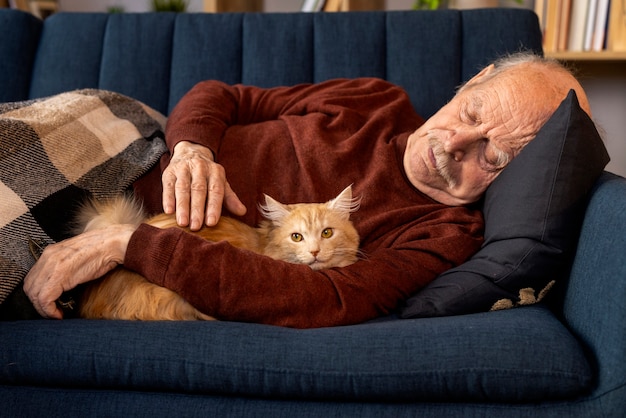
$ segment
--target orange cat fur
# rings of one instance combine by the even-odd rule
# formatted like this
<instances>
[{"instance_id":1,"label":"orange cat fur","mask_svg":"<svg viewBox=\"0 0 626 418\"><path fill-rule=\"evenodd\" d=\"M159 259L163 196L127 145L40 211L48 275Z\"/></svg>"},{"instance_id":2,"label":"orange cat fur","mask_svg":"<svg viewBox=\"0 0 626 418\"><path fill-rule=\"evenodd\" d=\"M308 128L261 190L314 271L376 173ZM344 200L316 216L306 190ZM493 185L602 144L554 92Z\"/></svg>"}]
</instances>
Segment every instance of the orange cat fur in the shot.
<instances>
[{"instance_id":1,"label":"orange cat fur","mask_svg":"<svg viewBox=\"0 0 626 418\"><path fill-rule=\"evenodd\" d=\"M258 207L265 218L256 229L234 219L223 216L215 227L204 227L198 231L186 230L210 241L228 241L231 245L291 263L306 264L315 270L334 267L343 267L358 261L359 236L349 219L350 213L358 209L359 199L353 199L350 185L335 198L325 203L282 204L266 195L266 203ZM100 279L87 285L79 303L79 316L85 318L140 320L209 320L213 318L200 312L175 292L151 283L141 276L120 266ZM126 223L137 225L143 222L161 228L178 227L174 215L162 214L146 219L140 206L132 199L121 197L107 202L93 202L84 206L78 218L81 231L93 230L112 224Z\"/></svg>"}]
</instances>

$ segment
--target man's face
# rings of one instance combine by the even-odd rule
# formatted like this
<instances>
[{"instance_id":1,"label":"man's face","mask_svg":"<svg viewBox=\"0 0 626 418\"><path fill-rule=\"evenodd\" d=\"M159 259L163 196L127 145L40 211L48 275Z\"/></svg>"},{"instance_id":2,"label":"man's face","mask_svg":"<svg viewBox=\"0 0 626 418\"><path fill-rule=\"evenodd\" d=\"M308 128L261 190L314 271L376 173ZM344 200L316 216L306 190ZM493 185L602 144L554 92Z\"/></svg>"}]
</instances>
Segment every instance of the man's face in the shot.
<instances>
[{"instance_id":1,"label":"man's face","mask_svg":"<svg viewBox=\"0 0 626 418\"><path fill-rule=\"evenodd\" d=\"M490 72L489 67L473 79L446 105L442 108L409 137L404 158L404 165L408 178L416 188L437 201L449 205L462 205L477 201L506 164L532 139L564 97L555 98L554 92L546 88L546 75L529 73L513 69L481 83L482 75Z\"/></svg>"}]
</instances>

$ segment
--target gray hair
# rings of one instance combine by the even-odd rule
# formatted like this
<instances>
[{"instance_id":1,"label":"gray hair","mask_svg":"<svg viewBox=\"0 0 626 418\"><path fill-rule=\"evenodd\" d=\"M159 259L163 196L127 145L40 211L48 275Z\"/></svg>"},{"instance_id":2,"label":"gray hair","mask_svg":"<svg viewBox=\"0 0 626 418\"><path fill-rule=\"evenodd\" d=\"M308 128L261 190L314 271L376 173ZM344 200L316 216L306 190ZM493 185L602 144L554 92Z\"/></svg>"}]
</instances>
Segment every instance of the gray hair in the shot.
<instances>
[{"instance_id":1,"label":"gray hair","mask_svg":"<svg viewBox=\"0 0 626 418\"><path fill-rule=\"evenodd\" d=\"M555 59L541 56L532 52L524 51L506 55L499 58L492 62L495 68L490 73L485 75L481 81L482 84L517 66L527 64L534 64L545 67L544 68L562 72L564 74L568 74L575 78L574 73L567 67ZM465 83L457 88L457 93L463 90L466 87Z\"/></svg>"}]
</instances>

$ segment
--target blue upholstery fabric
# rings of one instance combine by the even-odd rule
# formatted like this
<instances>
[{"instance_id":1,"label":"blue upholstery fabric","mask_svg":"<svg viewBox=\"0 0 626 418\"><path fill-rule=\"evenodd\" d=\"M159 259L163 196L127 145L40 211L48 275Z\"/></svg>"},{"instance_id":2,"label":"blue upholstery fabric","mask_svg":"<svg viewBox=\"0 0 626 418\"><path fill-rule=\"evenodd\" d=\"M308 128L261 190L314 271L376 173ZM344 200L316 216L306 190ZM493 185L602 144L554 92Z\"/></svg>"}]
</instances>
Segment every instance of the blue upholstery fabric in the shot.
<instances>
[{"instance_id":1,"label":"blue upholstery fabric","mask_svg":"<svg viewBox=\"0 0 626 418\"><path fill-rule=\"evenodd\" d=\"M622 406L622 411L626 411L626 335L625 331L626 317L626 226L624 219L626 212L626 179L606 172L597 183L591 201L588 206L580 237L576 256L565 292L563 311L565 319L573 331L592 352L599 371L597 383L603 393L612 393Z\"/></svg>"},{"instance_id":2,"label":"blue upholstery fabric","mask_svg":"<svg viewBox=\"0 0 626 418\"><path fill-rule=\"evenodd\" d=\"M178 17L175 25L171 69L169 110L173 108L181 97L198 82L202 80L215 79L223 81L229 84L241 83L243 44L242 40L243 30L243 14L213 14L209 15L189 14L183 14Z\"/></svg>"},{"instance_id":3,"label":"blue upholstery fabric","mask_svg":"<svg viewBox=\"0 0 626 418\"><path fill-rule=\"evenodd\" d=\"M166 109L169 99L168 81L170 80L170 67L174 24L176 13L156 13L146 19L140 14L114 14L109 18L105 34L99 88L120 92L125 91L129 96L144 102L150 101L153 107L160 109Z\"/></svg>"},{"instance_id":4,"label":"blue upholstery fabric","mask_svg":"<svg viewBox=\"0 0 626 418\"><path fill-rule=\"evenodd\" d=\"M354 418L426 418L459 417L466 418L503 417L534 418L539 416L549 418L576 418L605 417L610 418L623 417L622 410L603 410L589 400L578 402L554 402L546 404L517 404L495 403L489 404L472 402L462 403L442 403L434 402L414 403L392 402L357 402L310 400L294 400L275 398L236 397L215 395L195 396L173 392L157 394L144 391L121 391L110 389L91 391L81 388L75 388L70 392L61 387L54 388L36 387L13 387L0 385L0 398L6 411L11 411L15 417L39 417L45 411L45 418L90 417L126 417L141 418L170 417L200 418L213 417L296 418L343 417Z\"/></svg>"},{"instance_id":5,"label":"blue upholstery fabric","mask_svg":"<svg viewBox=\"0 0 626 418\"><path fill-rule=\"evenodd\" d=\"M531 14L522 19L518 19L514 14L500 14L498 9L485 9L475 13L462 13L461 37L463 46L462 61L462 78L465 82L491 61L491 57L501 55L501 51L516 52L529 49L536 51L542 51L542 46L533 44L527 44L519 40L515 41L513 34L526 32L529 26L536 15Z\"/></svg>"},{"instance_id":6,"label":"blue upholstery fabric","mask_svg":"<svg viewBox=\"0 0 626 418\"><path fill-rule=\"evenodd\" d=\"M461 75L462 45L459 41L461 37L461 17L458 13L446 12L423 17L428 18L428 22L415 23L410 14L390 14L387 19L390 30L387 45L387 78L391 81L408 91L418 112L425 117L432 115L450 99L452 93L462 81ZM429 99L422 101L422 97ZM445 49L440 47L446 45Z\"/></svg>"},{"instance_id":7,"label":"blue upholstery fabric","mask_svg":"<svg viewBox=\"0 0 626 418\"><path fill-rule=\"evenodd\" d=\"M36 322L17 322L0 327L0 339L3 343L2 359L8 365L0 370L0 383L7 384L53 385L147 390L307 399L370 401L471 401L522 402L560 399L585 393L592 381L591 369L578 343L545 307L528 307L523 312L511 311L424 320L390 320L354 326L306 330L223 322L154 323L72 320L49 323L44 329Z\"/></svg>"},{"instance_id":8,"label":"blue upholstery fabric","mask_svg":"<svg viewBox=\"0 0 626 418\"><path fill-rule=\"evenodd\" d=\"M207 79L218 79L232 84L242 83L266 87L307 82L317 82L333 78L370 76L384 78L408 90L417 112L427 118L450 99L456 87L468 79L484 64L507 52L515 52L521 48L541 52L540 38L538 32L528 32L525 40L519 40L519 32L513 31L537 24L536 15L526 11L501 10L497 13L489 10L464 11L443 11L439 13L379 12L340 14L155 14L56 14L46 20L41 50L35 64L30 97L41 97L79 88L99 88L112 90L138 99L166 114L195 83ZM491 22L486 30L484 21ZM498 42L488 41L495 36Z\"/></svg>"},{"instance_id":9,"label":"blue upholstery fabric","mask_svg":"<svg viewBox=\"0 0 626 418\"><path fill-rule=\"evenodd\" d=\"M11 10L5 10L0 16L0 35L3 39L0 43L0 102L20 101L28 98L33 63L43 23L30 15Z\"/></svg>"},{"instance_id":10,"label":"blue upholstery fabric","mask_svg":"<svg viewBox=\"0 0 626 418\"><path fill-rule=\"evenodd\" d=\"M43 97L76 89L89 88L99 88L100 74L102 63L104 33L109 16L101 14L95 14L83 15L83 19L77 19L71 15L58 14L50 23L45 25L34 67L30 92L30 98Z\"/></svg>"},{"instance_id":11,"label":"blue upholstery fabric","mask_svg":"<svg viewBox=\"0 0 626 418\"><path fill-rule=\"evenodd\" d=\"M241 83L264 87L271 87L277 85L290 85L313 81L314 43L314 22L310 15L295 15L290 19L285 19L280 15L272 15L252 14L244 18L243 23L242 39L243 43L242 56Z\"/></svg>"},{"instance_id":12,"label":"blue upholstery fabric","mask_svg":"<svg viewBox=\"0 0 626 418\"><path fill-rule=\"evenodd\" d=\"M541 306L471 316L409 320L387 320L345 328L298 331L248 324L218 323L125 323L86 321L46 321L0 322L0 399L6 416L117 416L292 416L559 417L623 416L626 405L626 339L623 326L626 319L626 241L626 179L607 175L598 183L587 212L572 274L563 298L555 303L556 316ZM206 79L274 85L313 81L336 76L379 75L407 89L418 112L427 118L451 97L455 87L496 56L523 47L541 51L541 36L536 15L525 10L502 10L321 14L199 14L161 15L55 14L42 23L25 14L0 8L0 97L5 101L44 96L79 88L115 88L167 113L194 83ZM512 402L493 402L486 399L506 399Z\"/></svg>"},{"instance_id":13,"label":"blue upholstery fabric","mask_svg":"<svg viewBox=\"0 0 626 418\"><path fill-rule=\"evenodd\" d=\"M384 14L375 14L353 15L351 21L344 22L341 15L335 14L316 14L315 19L315 32L314 81L321 81L334 78L343 77L351 78L359 76L367 76L385 78L386 74L385 60L374 60L372 56L385 57L385 41L387 30Z\"/></svg>"}]
</instances>

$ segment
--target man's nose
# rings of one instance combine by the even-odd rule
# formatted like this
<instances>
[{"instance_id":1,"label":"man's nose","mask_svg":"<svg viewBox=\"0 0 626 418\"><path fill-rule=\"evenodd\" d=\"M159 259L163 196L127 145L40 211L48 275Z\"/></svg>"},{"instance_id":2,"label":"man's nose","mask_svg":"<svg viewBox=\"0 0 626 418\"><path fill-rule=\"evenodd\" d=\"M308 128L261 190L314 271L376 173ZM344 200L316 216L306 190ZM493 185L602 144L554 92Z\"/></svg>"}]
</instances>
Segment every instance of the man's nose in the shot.
<instances>
[{"instance_id":1,"label":"man's nose","mask_svg":"<svg viewBox=\"0 0 626 418\"><path fill-rule=\"evenodd\" d=\"M452 156L453 159L458 162L462 161L463 159L472 148L476 142L476 136L473 132L459 131L448 131L446 135L442 138L443 148L445 152Z\"/></svg>"}]
</instances>

